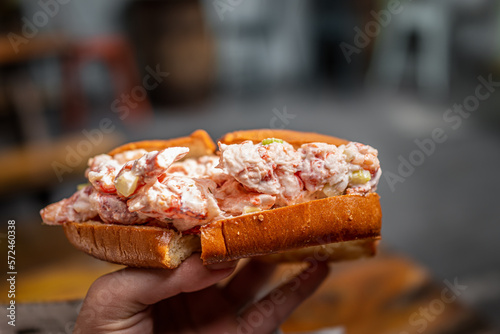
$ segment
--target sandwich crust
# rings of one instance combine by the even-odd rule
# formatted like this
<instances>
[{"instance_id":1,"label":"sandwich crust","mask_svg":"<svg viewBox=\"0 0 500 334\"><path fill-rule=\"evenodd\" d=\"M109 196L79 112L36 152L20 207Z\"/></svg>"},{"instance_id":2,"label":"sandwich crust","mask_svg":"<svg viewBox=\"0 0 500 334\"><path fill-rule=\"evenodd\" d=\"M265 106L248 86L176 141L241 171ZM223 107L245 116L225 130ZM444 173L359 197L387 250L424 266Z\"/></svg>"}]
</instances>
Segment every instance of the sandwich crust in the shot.
<instances>
[{"instance_id":1,"label":"sandwich crust","mask_svg":"<svg viewBox=\"0 0 500 334\"><path fill-rule=\"evenodd\" d=\"M207 264L221 262L241 258L280 252L316 245L379 237L381 228L381 211L378 194L372 193L365 196L354 195L336 196L285 207L269 210L218 221L201 227L202 259Z\"/></svg>"},{"instance_id":2,"label":"sandwich crust","mask_svg":"<svg viewBox=\"0 0 500 334\"><path fill-rule=\"evenodd\" d=\"M255 130L244 130L232 132L225 135L219 139L220 142L226 144L238 144L244 141L249 140L255 143L257 143L267 138L278 138L283 140L294 146L295 149L305 143L316 142L321 142L337 146L349 143L347 140L331 136L309 132L303 132L281 129L257 129Z\"/></svg>"},{"instance_id":3,"label":"sandwich crust","mask_svg":"<svg viewBox=\"0 0 500 334\"><path fill-rule=\"evenodd\" d=\"M188 153L184 158L194 158L206 155L211 155L215 153L216 145L206 131L200 129L195 131L189 136L182 137L164 140L147 140L129 143L120 146L107 153L112 156L125 151L139 149L143 149L147 151L151 151L162 150L166 148L179 146L183 147L187 147L190 149Z\"/></svg>"},{"instance_id":4,"label":"sandwich crust","mask_svg":"<svg viewBox=\"0 0 500 334\"><path fill-rule=\"evenodd\" d=\"M63 226L65 234L72 245L78 249L99 259L110 262L134 267L161 268L173 269L194 252L200 250L200 240L198 236L192 235L183 235L171 229L150 226L146 226L105 224L97 221L90 221L82 223L65 222Z\"/></svg>"},{"instance_id":5,"label":"sandwich crust","mask_svg":"<svg viewBox=\"0 0 500 334\"><path fill-rule=\"evenodd\" d=\"M275 209L258 212L215 222L201 227L201 235L184 235L171 229L149 226L117 225L91 221L81 223L65 222L63 226L66 236L75 247L97 258L107 261L135 267L162 268L175 268L192 253L201 250L203 262L209 264L247 257L261 256L261 259L269 261L300 261L322 249L328 252L330 261L336 261L374 255L381 230L381 211L378 194L372 193L365 196L353 195L336 196ZM309 142L322 142L337 145L347 144L346 140L325 135L287 130L260 129L231 132L220 139L222 143L229 144L240 143L246 140L258 142L271 137L282 139L297 147ZM136 142L123 145L109 152L110 156L124 151L141 148L150 151L176 146L190 147L189 157L197 157L215 153L215 144L205 131L197 130L189 136L173 139Z\"/></svg>"}]
</instances>

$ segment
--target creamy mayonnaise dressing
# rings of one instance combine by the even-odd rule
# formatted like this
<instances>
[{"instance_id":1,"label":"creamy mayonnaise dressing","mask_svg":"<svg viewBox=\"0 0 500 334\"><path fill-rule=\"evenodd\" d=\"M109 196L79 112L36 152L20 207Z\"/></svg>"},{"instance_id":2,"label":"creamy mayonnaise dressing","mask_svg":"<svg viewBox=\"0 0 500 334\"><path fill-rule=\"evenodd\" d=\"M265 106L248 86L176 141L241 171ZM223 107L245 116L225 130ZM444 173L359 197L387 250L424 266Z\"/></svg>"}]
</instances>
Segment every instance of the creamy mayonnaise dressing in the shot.
<instances>
[{"instance_id":1,"label":"creamy mayonnaise dressing","mask_svg":"<svg viewBox=\"0 0 500 334\"><path fill-rule=\"evenodd\" d=\"M59 224L65 221L84 221L97 218L106 223L172 225L180 231L186 231L222 218L299 203L315 199L346 194L362 195L375 191L381 174L377 151L369 146L354 142L339 146L322 143L307 143L296 149L286 142L272 139L256 145L249 141L231 145L220 144L220 156L208 156L180 161L190 150L184 147L174 147L159 151L131 150L112 156L103 154L90 159L86 175L90 184L77 192L71 197L49 206L42 211L42 217L47 224Z\"/></svg>"},{"instance_id":2,"label":"creamy mayonnaise dressing","mask_svg":"<svg viewBox=\"0 0 500 334\"><path fill-rule=\"evenodd\" d=\"M380 177L380 166L377 157L377 151L369 146L357 143L350 143L346 145L336 146L323 143L312 143L304 144L297 151L288 143L273 142L267 145L255 144L251 142L245 142L238 145L220 145L222 168L248 189L261 193L276 195L278 206L292 205L313 199L345 194L347 187L351 188L349 194L362 194L376 190L376 186ZM365 171L370 179L367 183L359 184L353 182L353 175L361 170Z\"/></svg>"}]
</instances>

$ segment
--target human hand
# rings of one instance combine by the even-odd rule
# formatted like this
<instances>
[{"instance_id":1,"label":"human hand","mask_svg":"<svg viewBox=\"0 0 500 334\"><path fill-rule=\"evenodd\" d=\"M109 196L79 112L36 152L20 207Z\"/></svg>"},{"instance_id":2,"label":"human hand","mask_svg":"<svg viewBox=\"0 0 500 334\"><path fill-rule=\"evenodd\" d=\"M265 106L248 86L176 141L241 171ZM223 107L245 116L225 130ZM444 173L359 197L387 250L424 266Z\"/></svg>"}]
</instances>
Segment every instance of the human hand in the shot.
<instances>
[{"instance_id":1,"label":"human hand","mask_svg":"<svg viewBox=\"0 0 500 334\"><path fill-rule=\"evenodd\" d=\"M74 328L74 333L122 333L218 333L273 333L295 308L315 291L329 273L327 263L313 262L300 274L274 289L258 301L255 301L256 296L267 282L274 270L276 265L251 261L243 268L224 286L215 284L230 275L235 270L236 262L223 263L212 267L204 266L198 256L193 255L182 263L176 270L126 268L100 277L91 286L84 301Z\"/></svg>"}]
</instances>

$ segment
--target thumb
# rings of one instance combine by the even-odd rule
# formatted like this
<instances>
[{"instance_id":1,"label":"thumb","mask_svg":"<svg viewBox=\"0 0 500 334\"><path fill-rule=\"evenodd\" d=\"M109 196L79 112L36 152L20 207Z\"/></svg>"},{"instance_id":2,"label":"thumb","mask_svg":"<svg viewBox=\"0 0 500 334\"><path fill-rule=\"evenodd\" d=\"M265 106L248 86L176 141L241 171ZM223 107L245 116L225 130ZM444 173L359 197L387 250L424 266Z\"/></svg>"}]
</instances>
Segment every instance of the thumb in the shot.
<instances>
[{"instance_id":1,"label":"thumb","mask_svg":"<svg viewBox=\"0 0 500 334\"><path fill-rule=\"evenodd\" d=\"M102 276L93 283L88 292L81 309L78 320L88 323L108 323L128 319L146 310L148 306L183 292L191 292L201 290L216 283L230 275L236 266L236 262L229 262L215 270L211 270L203 265L198 255L193 255L187 259L177 268L172 270L127 268ZM83 319L79 318L92 318L92 319Z\"/></svg>"}]
</instances>

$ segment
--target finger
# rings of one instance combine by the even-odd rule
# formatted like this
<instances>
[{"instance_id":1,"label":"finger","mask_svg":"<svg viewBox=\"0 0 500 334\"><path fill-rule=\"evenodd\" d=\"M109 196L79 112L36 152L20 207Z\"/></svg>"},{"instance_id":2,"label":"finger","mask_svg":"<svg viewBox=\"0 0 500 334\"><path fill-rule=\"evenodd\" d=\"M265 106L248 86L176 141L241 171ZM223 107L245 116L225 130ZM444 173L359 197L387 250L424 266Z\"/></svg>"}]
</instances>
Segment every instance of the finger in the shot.
<instances>
[{"instance_id":1,"label":"finger","mask_svg":"<svg viewBox=\"0 0 500 334\"><path fill-rule=\"evenodd\" d=\"M114 313L108 313L109 316L123 318L144 310L147 306L183 292L190 292L200 290L216 283L232 273L235 267L218 270L210 270L203 265L198 255L194 255L187 259L177 268L173 270L126 268L104 276L95 281L89 290L86 299L86 303L110 310L119 311Z\"/></svg>"},{"instance_id":2,"label":"finger","mask_svg":"<svg viewBox=\"0 0 500 334\"><path fill-rule=\"evenodd\" d=\"M283 323L296 307L297 307L316 290L328 275L328 265L323 262L313 262L307 268L294 278L279 287L274 289L262 299L247 309L242 315L240 326L249 326L260 333L271 333Z\"/></svg>"},{"instance_id":3,"label":"finger","mask_svg":"<svg viewBox=\"0 0 500 334\"><path fill-rule=\"evenodd\" d=\"M255 297L267 282L274 271L276 267L276 264L265 263L257 261L250 261L246 266L239 271L223 289L223 295L232 302L234 308L238 310L246 304L253 301Z\"/></svg>"},{"instance_id":4,"label":"finger","mask_svg":"<svg viewBox=\"0 0 500 334\"><path fill-rule=\"evenodd\" d=\"M211 270L219 270L223 269L232 268L236 267L236 266L238 262L237 260L233 261L224 262L212 264L205 265L205 267Z\"/></svg>"}]
</instances>

